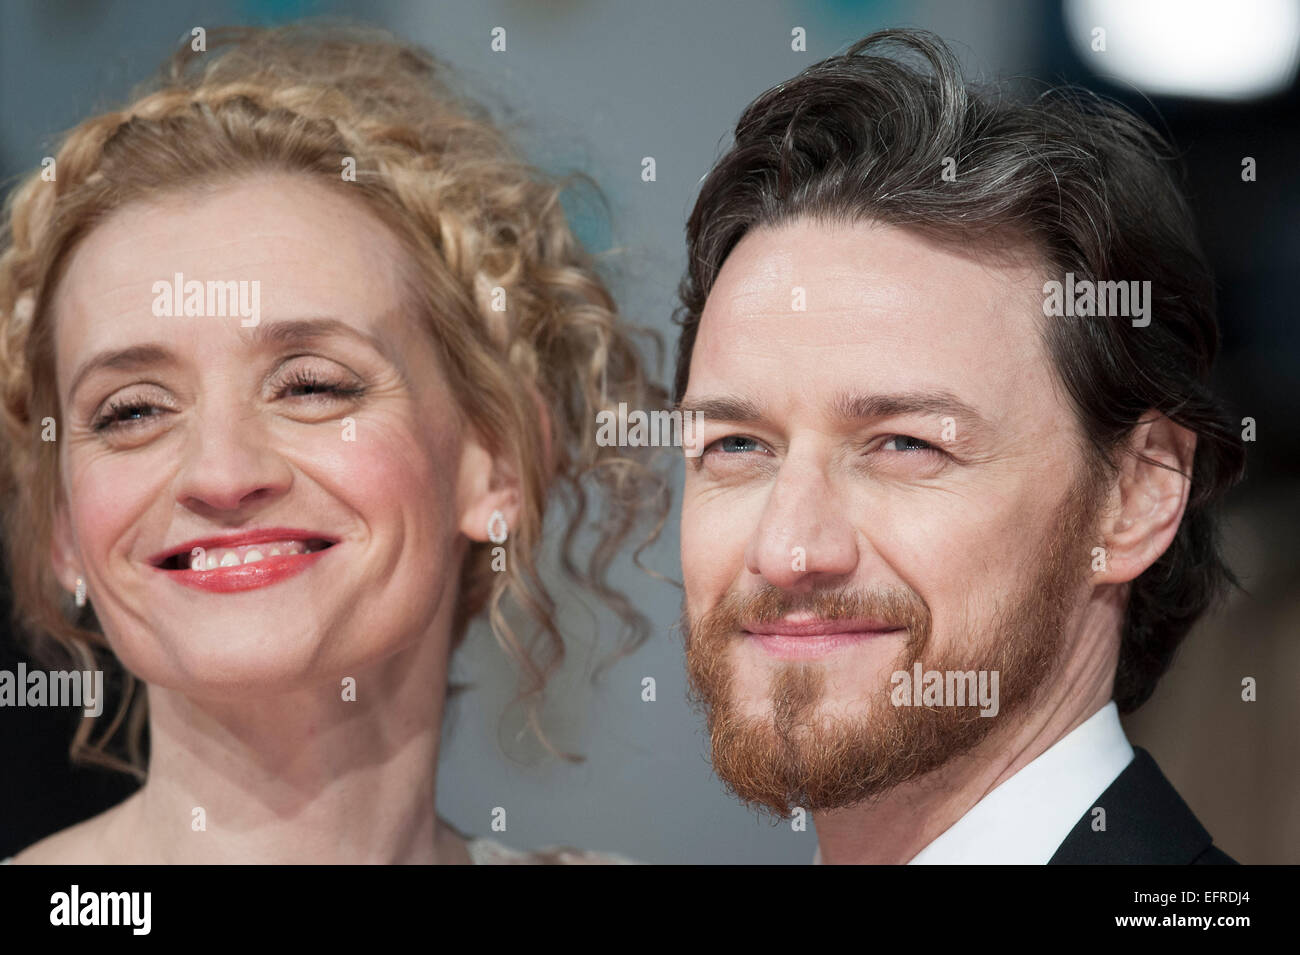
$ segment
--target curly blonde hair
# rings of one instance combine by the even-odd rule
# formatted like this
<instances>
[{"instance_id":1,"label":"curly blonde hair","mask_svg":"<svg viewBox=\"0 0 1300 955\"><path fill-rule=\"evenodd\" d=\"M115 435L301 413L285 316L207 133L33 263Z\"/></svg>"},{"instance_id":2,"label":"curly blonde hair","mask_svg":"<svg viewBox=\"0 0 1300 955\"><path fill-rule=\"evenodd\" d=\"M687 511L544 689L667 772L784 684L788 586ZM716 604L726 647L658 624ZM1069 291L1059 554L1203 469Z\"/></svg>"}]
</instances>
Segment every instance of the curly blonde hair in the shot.
<instances>
[{"instance_id":1,"label":"curly blonde hair","mask_svg":"<svg viewBox=\"0 0 1300 955\"><path fill-rule=\"evenodd\" d=\"M665 407L667 393L648 376L629 327L570 227L559 200L569 182L552 179L525 164L482 107L455 92L438 60L380 30L327 21L208 31L206 52L193 51L188 36L161 73L124 108L88 119L66 134L56 154L52 181L33 171L7 198L0 242L0 368L4 547L12 584L15 621L41 657L62 646L83 669L109 649L91 609L75 613L54 576L48 556L60 483L56 442L41 440L44 423L59 420L50 302L72 248L112 210L165 192L219 184L264 171L297 173L359 197L390 227L408 251L422 314L466 419L519 473L524 496L506 572L491 571L491 544L473 544L464 560L453 637L458 645L471 619L482 613L519 672L519 696L538 739L551 749L538 720L543 689L566 652L553 598L538 573L537 558L547 500L562 497L569 515L560 550L565 575L596 593L622 620L624 653L645 640L649 623L605 578L611 561L631 534L649 524L636 556L658 536L669 507L666 481L648 463L596 442L595 416L622 403L641 408ZM125 670L123 695L106 731L92 741L93 717L82 719L71 744L71 758L145 776L141 742L147 706L143 687ZM593 489L604 503L588 547L579 548ZM126 721L126 759L110 753L107 745ZM509 310L492 311L487 292L504 288ZM354 163L356 181L344 181L345 163ZM531 624L511 622L520 612Z\"/></svg>"}]
</instances>

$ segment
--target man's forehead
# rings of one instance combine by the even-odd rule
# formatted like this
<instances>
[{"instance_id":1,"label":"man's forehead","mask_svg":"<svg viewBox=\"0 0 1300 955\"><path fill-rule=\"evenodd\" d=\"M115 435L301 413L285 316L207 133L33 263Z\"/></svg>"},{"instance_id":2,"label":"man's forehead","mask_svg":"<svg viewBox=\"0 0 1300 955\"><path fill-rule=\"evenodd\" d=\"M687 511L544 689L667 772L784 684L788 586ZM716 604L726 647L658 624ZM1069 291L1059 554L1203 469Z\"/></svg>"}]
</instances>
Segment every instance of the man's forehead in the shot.
<instances>
[{"instance_id":1,"label":"man's forehead","mask_svg":"<svg viewBox=\"0 0 1300 955\"><path fill-rule=\"evenodd\" d=\"M747 233L726 259L706 302L705 317L726 319L758 315L784 315L852 313L885 317L893 313L920 319L934 314L975 320L983 319L996 302L1027 331L1035 308L1035 295L1041 296L1041 278L1033 267L939 243L907 230L868 221L848 223L799 219L778 225L761 227Z\"/></svg>"},{"instance_id":2,"label":"man's forehead","mask_svg":"<svg viewBox=\"0 0 1300 955\"><path fill-rule=\"evenodd\" d=\"M690 399L726 396L751 400L774 410L776 405L817 406L839 418L840 406L861 396L951 396L995 422L1021 397L1050 388L1051 369L1041 338L1041 279L1026 265L999 264L941 246L903 230L871 223L825 225L804 220L751 232L731 253L712 291L697 331L687 392ZM946 414L934 400L919 403L927 413Z\"/></svg>"}]
</instances>

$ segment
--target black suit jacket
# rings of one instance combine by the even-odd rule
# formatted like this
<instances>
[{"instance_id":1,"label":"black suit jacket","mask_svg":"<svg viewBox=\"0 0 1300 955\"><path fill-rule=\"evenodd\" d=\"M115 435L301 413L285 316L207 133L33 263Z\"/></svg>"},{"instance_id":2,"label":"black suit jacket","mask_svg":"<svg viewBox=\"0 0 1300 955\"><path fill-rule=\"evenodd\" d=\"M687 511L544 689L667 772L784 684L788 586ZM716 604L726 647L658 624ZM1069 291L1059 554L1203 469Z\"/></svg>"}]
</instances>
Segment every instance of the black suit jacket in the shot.
<instances>
[{"instance_id":1,"label":"black suit jacket","mask_svg":"<svg viewBox=\"0 0 1300 955\"><path fill-rule=\"evenodd\" d=\"M1081 818L1051 858L1048 864L1238 864L1213 845L1212 838L1161 771L1149 753L1135 746L1135 758L1093 804L1105 810L1106 831L1094 831L1092 809Z\"/></svg>"}]
</instances>

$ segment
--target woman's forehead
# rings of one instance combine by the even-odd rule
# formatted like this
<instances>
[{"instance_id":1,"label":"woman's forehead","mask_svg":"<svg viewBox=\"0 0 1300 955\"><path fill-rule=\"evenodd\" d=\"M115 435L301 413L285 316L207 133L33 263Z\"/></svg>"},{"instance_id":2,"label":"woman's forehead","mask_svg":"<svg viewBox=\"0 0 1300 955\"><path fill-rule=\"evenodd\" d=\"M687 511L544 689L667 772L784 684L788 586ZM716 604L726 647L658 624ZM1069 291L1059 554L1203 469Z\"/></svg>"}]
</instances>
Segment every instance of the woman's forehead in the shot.
<instances>
[{"instance_id":1,"label":"woman's forehead","mask_svg":"<svg viewBox=\"0 0 1300 955\"><path fill-rule=\"evenodd\" d=\"M165 201L129 204L101 223L73 252L55 298L60 365L82 351L123 345L129 339L159 338L182 341L225 324L247 327L252 323L235 306L256 296L262 320L331 316L364 332L395 309L405 294L400 272L405 252L391 231L361 204L301 177L280 177L237 182L189 201L184 195L171 194ZM218 323L210 329L192 327L198 322ZM212 316L204 310L215 303Z\"/></svg>"}]
</instances>

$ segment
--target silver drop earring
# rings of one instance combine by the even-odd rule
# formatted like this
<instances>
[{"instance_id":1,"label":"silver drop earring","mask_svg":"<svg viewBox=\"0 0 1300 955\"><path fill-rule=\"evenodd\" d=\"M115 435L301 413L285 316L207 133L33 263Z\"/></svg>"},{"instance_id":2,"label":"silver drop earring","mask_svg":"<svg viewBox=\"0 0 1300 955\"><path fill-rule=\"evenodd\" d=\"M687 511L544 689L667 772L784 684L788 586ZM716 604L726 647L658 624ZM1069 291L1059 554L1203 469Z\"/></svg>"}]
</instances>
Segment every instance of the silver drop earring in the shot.
<instances>
[{"instance_id":1,"label":"silver drop earring","mask_svg":"<svg viewBox=\"0 0 1300 955\"><path fill-rule=\"evenodd\" d=\"M84 608L87 601L87 592L86 583L83 577L78 576L76 580L74 596L75 605L79 608Z\"/></svg>"},{"instance_id":2,"label":"silver drop earring","mask_svg":"<svg viewBox=\"0 0 1300 955\"><path fill-rule=\"evenodd\" d=\"M499 510L494 510L491 515L488 522L487 529L488 536L490 541L495 544L499 544L504 543L508 535L508 527L503 513Z\"/></svg>"}]
</instances>

